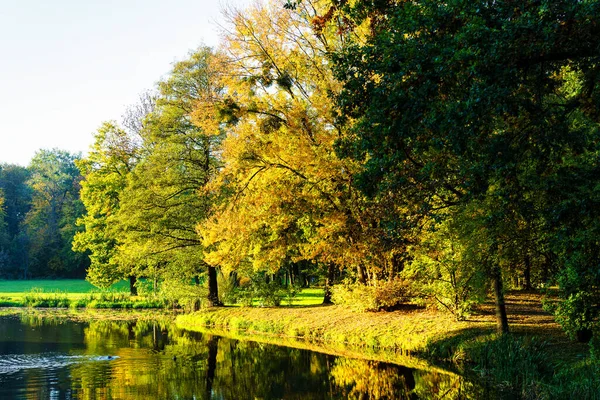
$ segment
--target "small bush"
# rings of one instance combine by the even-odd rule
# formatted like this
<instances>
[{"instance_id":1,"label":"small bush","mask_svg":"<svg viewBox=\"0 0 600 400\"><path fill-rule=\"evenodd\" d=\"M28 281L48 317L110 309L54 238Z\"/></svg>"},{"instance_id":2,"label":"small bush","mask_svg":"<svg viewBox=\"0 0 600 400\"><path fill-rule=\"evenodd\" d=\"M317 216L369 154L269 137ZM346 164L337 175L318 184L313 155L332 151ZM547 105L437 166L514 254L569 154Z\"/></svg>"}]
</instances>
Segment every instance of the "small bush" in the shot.
<instances>
[{"instance_id":1,"label":"small bush","mask_svg":"<svg viewBox=\"0 0 600 400\"><path fill-rule=\"evenodd\" d=\"M412 297L410 282L403 279L397 278L387 281L379 281L375 289L375 300L380 309L391 309L399 305L408 303Z\"/></svg>"},{"instance_id":2,"label":"small bush","mask_svg":"<svg viewBox=\"0 0 600 400\"><path fill-rule=\"evenodd\" d=\"M162 282L159 294L160 297L170 308L181 307L187 310L192 311L196 310L206 303L207 299L208 291L206 287L199 285L193 285L186 281L171 279Z\"/></svg>"},{"instance_id":3,"label":"small bush","mask_svg":"<svg viewBox=\"0 0 600 400\"><path fill-rule=\"evenodd\" d=\"M591 294L584 292L579 292L570 295L562 301L556 302L544 301L544 309L554 314L557 320L571 339L586 343L591 337L592 331L598 326L598 322L595 318L593 310L596 306L594 302L594 298Z\"/></svg>"},{"instance_id":4,"label":"small bush","mask_svg":"<svg viewBox=\"0 0 600 400\"><path fill-rule=\"evenodd\" d=\"M359 312L372 311L376 311L379 309L375 301L375 290L373 287L360 284L355 284L343 283L345 284L334 285L332 288L332 303L343 306Z\"/></svg>"},{"instance_id":5,"label":"small bush","mask_svg":"<svg viewBox=\"0 0 600 400\"><path fill-rule=\"evenodd\" d=\"M373 286L354 283L350 283L346 282L332 287L332 301L336 304L344 306L356 311L362 312L369 311L378 311L384 309L392 309L402 304L406 304L411 298L410 284L406 281L398 278L388 281L379 281Z\"/></svg>"}]
</instances>

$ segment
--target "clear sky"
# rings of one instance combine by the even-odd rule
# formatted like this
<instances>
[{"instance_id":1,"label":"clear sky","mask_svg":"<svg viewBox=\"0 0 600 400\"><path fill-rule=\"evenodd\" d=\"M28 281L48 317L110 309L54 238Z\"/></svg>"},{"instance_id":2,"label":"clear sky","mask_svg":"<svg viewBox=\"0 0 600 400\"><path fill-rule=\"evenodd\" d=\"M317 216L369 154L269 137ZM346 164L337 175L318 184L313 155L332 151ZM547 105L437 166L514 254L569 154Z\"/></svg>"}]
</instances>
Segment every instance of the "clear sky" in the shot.
<instances>
[{"instance_id":1,"label":"clear sky","mask_svg":"<svg viewBox=\"0 0 600 400\"><path fill-rule=\"evenodd\" d=\"M94 132L104 120L120 120L128 105L135 103L139 94L150 88L169 71L172 63L184 58L188 52L204 44L214 46L218 41L218 25L223 23L220 11L223 5L242 6L250 1L243 0L101 0L0 0L0 163L13 163L26 165L38 149L60 148L68 151L85 153L91 143Z\"/></svg>"}]
</instances>

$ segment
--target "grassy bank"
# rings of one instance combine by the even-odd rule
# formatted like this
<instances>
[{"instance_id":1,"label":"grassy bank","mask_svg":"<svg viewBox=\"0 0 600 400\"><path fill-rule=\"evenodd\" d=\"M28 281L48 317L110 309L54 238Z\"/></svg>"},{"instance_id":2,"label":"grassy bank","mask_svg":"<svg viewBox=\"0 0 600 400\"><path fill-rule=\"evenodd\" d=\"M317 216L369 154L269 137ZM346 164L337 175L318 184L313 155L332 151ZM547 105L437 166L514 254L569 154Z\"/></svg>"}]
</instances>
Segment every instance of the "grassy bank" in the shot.
<instances>
[{"instance_id":1,"label":"grassy bank","mask_svg":"<svg viewBox=\"0 0 600 400\"><path fill-rule=\"evenodd\" d=\"M46 322L50 321L58 323L68 320L78 322L107 321L125 322L128 321L149 321L165 323L172 323L177 313L163 310L151 309L107 309L63 308L58 309L50 308L33 308L11 307L0 308L0 316L17 316L31 320L37 320Z\"/></svg>"},{"instance_id":2,"label":"grassy bank","mask_svg":"<svg viewBox=\"0 0 600 400\"><path fill-rule=\"evenodd\" d=\"M457 321L450 315L437 310L412 307L390 312L358 313L339 306L321 306L256 308L236 307L213 308L177 317L178 324L190 328L219 328L231 331L294 337L307 340L350 345L360 347L375 347L399 350L410 353L431 354L437 358L450 360L459 343L491 335L495 332L495 318L492 304L483 304L468 321ZM512 332L520 336L538 336L548 338L554 345L570 349L565 356L572 356L583 348L570 342L552 316L542 310L539 294L515 292L507 295L507 304Z\"/></svg>"},{"instance_id":3,"label":"grassy bank","mask_svg":"<svg viewBox=\"0 0 600 400\"><path fill-rule=\"evenodd\" d=\"M234 332L242 332L253 334L283 336L302 339L314 342L333 343L358 347L373 347L413 352L421 350L434 338L449 330L466 329L469 325L465 322L457 322L446 315L428 311L414 309L400 312L358 314L337 306L317 306L297 307L258 308L235 307L213 308L190 314L180 315L177 319L177 323L186 329L219 328Z\"/></svg>"},{"instance_id":4,"label":"grassy bank","mask_svg":"<svg viewBox=\"0 0 600 400\"><path fill-rule=\"evenodd\" d=\"M483 304L468 321L458 322L446 314L433 310L412 308L391 312L369 313L356 313L338 306L319 306L264 308L243 308L229 307L205 310L191 314L178 316L176 322L182 328L201 331L208 329L226 331L231 335L246 337L267 337L300 341L341 351L356 350L363 353L381 350L398 354L411 354L421 358L452 365L459 372L473 375L521 398L570 398L574 395L583 398L600 398L600 362L590 353L588 345L572 343L552 317L541 308L541 295L534 293L516 292L506 295L512 335L501 337L495 334L495 318L492 304Z\"/></svg>"},{"instance_id":5,"label":"grassy bank","mask_svg":"<svg viewBox=\"0 0 600 400\"><path fill-rule=\"evenodd\" d=\"M12 297L6 296L0 296L0 307L21 307L44 308L71 308L75 309L79 308L102 309L147 309L166 308L165 301L146 299L142 297L132 296L122 292L100 292L84 294L76 294L57 291L49 292L34 289L30 292L17 296Z\"/></svg>"}]
</instances>

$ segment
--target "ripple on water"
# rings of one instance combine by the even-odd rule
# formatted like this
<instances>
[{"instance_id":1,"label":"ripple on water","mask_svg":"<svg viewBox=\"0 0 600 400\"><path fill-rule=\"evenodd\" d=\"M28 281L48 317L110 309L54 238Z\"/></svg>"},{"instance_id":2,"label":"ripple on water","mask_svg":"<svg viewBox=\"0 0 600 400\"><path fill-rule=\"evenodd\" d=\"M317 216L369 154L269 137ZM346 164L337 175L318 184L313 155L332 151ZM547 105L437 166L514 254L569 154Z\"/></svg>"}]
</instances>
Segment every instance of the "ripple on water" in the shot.
<instances>
[{"instance_id":1,"label":"ripple on water","mask_svg":"<svg viewBox=\"0 0 600 400\"><path fill-rule=\"evenodd\" d=\"M53 370L63 368L77 363L89 361L108 361L115 360L118 356L93 356L75 355L53 354L20 354L18 355L0 355L0 375L7 375L16 373L25 370L34 369Z\"/></svg>"}]
</instances>

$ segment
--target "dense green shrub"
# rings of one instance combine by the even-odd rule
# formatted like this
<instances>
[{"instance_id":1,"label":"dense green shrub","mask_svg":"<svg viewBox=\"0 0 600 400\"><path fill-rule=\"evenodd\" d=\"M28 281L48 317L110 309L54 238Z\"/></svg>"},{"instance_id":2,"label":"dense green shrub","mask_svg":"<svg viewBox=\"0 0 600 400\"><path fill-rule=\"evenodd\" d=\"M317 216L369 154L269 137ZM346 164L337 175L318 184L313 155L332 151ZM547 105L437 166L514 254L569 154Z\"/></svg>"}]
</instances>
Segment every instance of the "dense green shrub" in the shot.
<instances>
[{"instance_id":1,"label":"dense green shrub","mask_svg":"<svg viewBox=\"0 0 600 400\"><path fill-rule=\"evenodd\" d=\"M559 302L544 302L544 308L548 311L553 312L556 318L570 338L582 342L587 342L591 337L592 332L598 324L595 308L597 307L594 296L587 292L580 292L571 294Z\"/></svg>"},{"instance_id":2,"label":"dense green shrub","mask_svg":"<svg viewBox=\"0 0 600 400\"><path fill-rule=\"evenodd\" d=\"M420 243L411 247L412 260L403 272L403 276L414 282L415 290L419 296L443 311L448 312L455 316L457 320L465 320L470 314L473 306L483 301L486 295L487 281L485 272L481 267L483 263L479 249L467 239L472 232L465 234L460 231L465 230L469 226L461 216L456 216L457 222L440 224L423 233Z\"/></svg>"}]
</instances>

